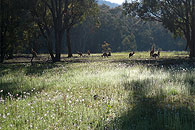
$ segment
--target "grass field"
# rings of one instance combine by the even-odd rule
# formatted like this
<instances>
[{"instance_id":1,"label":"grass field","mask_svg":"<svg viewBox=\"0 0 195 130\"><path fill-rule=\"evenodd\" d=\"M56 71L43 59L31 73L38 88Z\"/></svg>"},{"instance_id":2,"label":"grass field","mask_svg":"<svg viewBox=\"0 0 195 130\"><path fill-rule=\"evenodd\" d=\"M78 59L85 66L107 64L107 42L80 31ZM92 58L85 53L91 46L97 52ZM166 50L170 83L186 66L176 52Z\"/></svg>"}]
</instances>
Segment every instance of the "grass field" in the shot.
<instances>
[{"instance_id":1,"label":"grass field","mask_svg":"<svg viewBox=\"0 0 195 130\"><path fill-rule=\"evenodd\" d=\"M187 58L187 52L162 52L160 58L155 59L148 56L148 52L138 52L132 57L128 59L128 53L113 53L111 57L105 58L101 57L100 54L93 54L89 56L80 57L75 54L73 58L66 58L66 54L62 56L62 62L53 63L49 62L48 55L39 55L32 66L30 63L30 57L27 55L18 56L12 60L7 60L4 64L0 64L0 130L11 130L15 129L19 130L36 129L41 130L45 129L50 130L56 129L60 130L64 129L71 130L77 129L86 130L98 129L103 130L107 129L110 130L189 130L195 130L195 60Z\"/></svg>"}]
</instances>

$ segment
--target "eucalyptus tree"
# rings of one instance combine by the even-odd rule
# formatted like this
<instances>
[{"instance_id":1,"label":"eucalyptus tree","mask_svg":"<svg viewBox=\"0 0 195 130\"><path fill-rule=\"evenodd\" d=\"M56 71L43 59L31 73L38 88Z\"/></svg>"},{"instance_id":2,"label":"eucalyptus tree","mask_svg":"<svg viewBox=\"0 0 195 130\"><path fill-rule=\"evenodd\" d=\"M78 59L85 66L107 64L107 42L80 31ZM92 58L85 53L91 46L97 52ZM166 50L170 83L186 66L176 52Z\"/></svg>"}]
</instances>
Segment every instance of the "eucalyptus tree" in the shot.
<instances>
[{"instance_id":1,"label":"eucalyptus tree","mask_svg":"<svg viewBox=\"0 0 195 130\"><path fill-rule=\"evenodd\" d=\"M98 11L96 0L69 0L69 7L67 8L64 21L66 26L65 25L66 29L66 39L68 51L68 57L72 57L72 52L71 43L70 32L73 27L79 23L85 20L86 17L90 15L93 16L95 16L97 11Z\"/></svg>"},{"instance_id":2,"label":"eucalyptus tree","mask_svg":"<svg viewBox=\"0 0 195 130\"><path fill-rule=\"evenodd\" d=\"M127 14L133 16L138 16L143 19L146 20L150 20L155 21L162 22L163 26L165 27L177 36L183 37L184 36L187 42L186 48L189 48L190 52L190 57L195 57L195 1L193 0L131 0L131 2L127 2L127 0L126 1L123 5L124 8Z\"/></svg>"},{"instance_id":3,"label":"eucalyptus tree","mask_svg":"<svg viewBox=\"0 0 195 130\"><path fill-rule=\"evenodd\" d=\"M7 36L8 28L10 24L9 24L11 20L12 19L9 19L10 14L11 16L11 11L10 13L9 8L11 5L8 0L4 0L6 1L1 1L0 5L1 4L0 8L1 6L0 21L1 26L0 29L0 34L1 32L0 37L1 35L0 42L0 47L1 57L0 61L1 63L5 60L4 59L6 52L6 40Z\"/></svg>"},{"instance_id":4,"label":"eucalyptus tree","mask_svg":"<svg viewBox=\"0 0 195 130\"><path fill-rule=\"evenodd\" d=\"M31 23L32 22L28 19L27 14L25 10L25 4L23 4L23 0L1 0L0 3L0 11L1 9L0 16L0 38L0 54L1 54L0 58L0 62L3 62L5 58L5 56L8 56L8 58L12 58L13 57L13 53L16 53L20 51L25 49L28 45L25 43L24 39L24 35L25 30L29 29L29 23Z\"/></svg>"},{"instance_id":5,"label":"eucalyptus tree","mask_svg":"<svg viewBox=\"0 0 195 130\"><path fill-rule=\"evenodd\" d=\"M96 1L94 0L33 0L31 4L31 6L30 11L40 29L41 32L46 41L48 50L53 62L60 61L61 57L61 53L62 43L65 32L66 32L66 37L68 52L68 57L72 57L72 51L70 39L70 31L72 27L78 23L83 21L87 15L91 13L96 5ZM55 46L55 56L53 52L54 49L52 45L54 44ZM52 37L54 33L54 40Z\"/></svg>"}]
</instances>

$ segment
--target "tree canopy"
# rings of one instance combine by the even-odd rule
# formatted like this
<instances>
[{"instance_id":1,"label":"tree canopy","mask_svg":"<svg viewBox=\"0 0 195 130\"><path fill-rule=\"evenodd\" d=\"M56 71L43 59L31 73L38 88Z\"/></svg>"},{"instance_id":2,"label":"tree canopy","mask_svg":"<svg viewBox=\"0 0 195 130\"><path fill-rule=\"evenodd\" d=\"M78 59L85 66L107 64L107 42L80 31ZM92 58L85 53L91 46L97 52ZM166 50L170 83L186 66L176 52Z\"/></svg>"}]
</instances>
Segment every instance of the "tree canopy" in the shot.
<instances>
[{"instance_id":1,"label":"tree canopy","mask_svg":"<svg viewBox=\"0 0 195 130\"><path fill-rule=\"evenodd\" d=\"M94 0L53 0L49 1L43 0L35 0L31 2L33 6L31 6L30 11L35 20L38 25L43 36L46 39L47 47L51 56L53 61L60 61L61 50L62 46L62 42L65 30L66 30L66 38L68 49L68 54L70 58L72 55L71 45L70 40L70 29L76 24L83 21L85 19L86 15L88 15L94 10L96 3ZM53 40L55 47L55 52L56 54L54 58L52 42ZM52 39L52 33L54 33L54 37L52 41L51 37Z\"/></svg>"},{"instance_id":2,"label":"tree canopy","mask_svg":"<svg viewBox=\"0 0 195 130\"><path fill-rule=\"evenodd\" d=\"M126 14L132 15L137 17L128 16L124 15L122 6L111 8L105 4L97 6L95 0L84 0L80 1L64 0L31 0L33 1L25 0L6 0L1 2L1 11L0 15L1 29L1 44L0 48L1 58L1 62L3 61L4 57L7 58L13 54L20 52L21 53L29 53L32 48L39 53L49 53L53 62L60 60L61 53L68 53L69 58L77 51L87 52L88 49L92 53L98 53L102 52L102 44L105 41L111 45L112 52L131 51L148 51L151 47L153 45L164 50L183 50L185 47L185 41L181 38L178 37L174 40L170 31L174 32L175 26L170 26L169 31L163 27L166 24L161 21L163 23L152 21L143 21L146 20L153 20L148 17L139 17L139 10L130 11ZM175 35L183 36L183 31L180 29L175 30ZM127 3L126 7L135 7L136 3ZM159 21L162 19L158 19L155 21ZM193 37L193 34L189 35ZM129 9L131 8L124 8Z\"/></svg>"},{"instance_id":3,"label":"tree canopy","mask_svg":"<svg viewBox=\"0 0 195 130\"><path fill-rule=\"evenodd\" d=\"M194 39L195 33L195 1L193 0L144 0L136 1L138 0L134 0L129 3L126 1L124 4L124 8L126 12L126 14L137 17L138 16L143 19L145 20L149 20L162 22L163 26L170 30L173 33L177 36L183 37L184 36L187 42L187 43L186 47L189 48L190 52L190 57L195 57L195 37Z\"/></svg>"},{"instance_id":4,"label":"tree canopy","mask_svg":"<svg viewBox=\"0 0 195 130\"><path fill-rule=\"evenodd\" d=\"M23 45L25 44L21 45L20 37L20 35L23 35L23 31L28 28L28 25L25 23L28 23L28 21L25 16L25 11L24 13L23 7L21 3L21 0L13 0L15 1L9 0L2 0L0 4L1 4L0 23L0 28L1 32L0 37L0 54L1 52L0 62L3 62L6 55L11 58L14 52L14 51L17 52L16 49L17 48L21 46L25 46ZM14 49L15 47L15 50Z\"/></svg>"},{"instance_id":5,"label":"tree canopy","mask_svg":"<svg viewBox=\"0 0 195 130\"><path fill-rule=\"evenodd\" d=\"M145 22L139 18L126 16L124 15L122 7L110 8L105 5L101 5L103 6L99 6L99 11L97 16L99 24L97 25L95 21L87 17L86 21L72 29L71 35L72 37L73 53L77 50L85 52L88 50L91 50L91 52L102 52L101 46L104 41L109 42L112 48L112 52L131 51L148 51L154 43L156 46L156 48L161 48L165 51L178 50L183 50L185 47L185 41L178 37L175 40L172 35L168 30L163 27L161 23L157 22Z\"/></svg>"}]
</instances>

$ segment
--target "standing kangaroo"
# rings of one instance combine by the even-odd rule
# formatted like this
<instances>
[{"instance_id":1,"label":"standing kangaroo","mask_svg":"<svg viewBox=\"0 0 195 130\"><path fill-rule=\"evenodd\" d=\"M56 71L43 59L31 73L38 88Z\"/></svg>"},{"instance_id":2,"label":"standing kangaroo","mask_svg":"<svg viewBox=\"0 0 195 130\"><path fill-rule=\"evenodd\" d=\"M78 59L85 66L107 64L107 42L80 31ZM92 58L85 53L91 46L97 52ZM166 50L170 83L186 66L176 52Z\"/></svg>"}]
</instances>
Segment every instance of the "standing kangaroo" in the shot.
<instances>
[{"instance_id":1,"label":"standing kangaroo","mask_svg":"<svg viewBox=\"0 0 195 130\"><path fill-rule=\"evenodd\" d=\"M82 52L78 52L77 50L77 54L81 56L80 57L82 56Z\"/></svg>"},{"instance_id":2,"label":"standing kangaroo","mask_svg":"<svg viewBox=\"0 0 195 130\"><path fill-rule=\"evenodd\" d=\"M102 57L108 57L108 54L104 52L102 55Z\"/></svg>"},{"instance_id":3,"label":"standing kangaroo","mask_svg":"<svg viewBox=\"0 0 195 130\"><path fill-rule=\"evenodd\" d=\"M156 59L157 56L159 59L160 55L160 50L158 50L158 53L156 53L152 54L152 58L153 57Z\"/></svg>"},{"instance_id":4,"label":"standing kangaroo","mask_svg":"<svg viewBox=\"0 0 195 130\"><path fill-rule=\"evenodd\" d=\"M87 53L90 57L90 51L88 49Z\"/></svg>"},{"instance_id":5,"label":"standing kangaroo","mask_svg":"<svg viewBox=\"0 0 195 130\"><path fill-rule=\"evenodd\" d=\"M31 60L31 64L33 64L33 62L32 62L35 57L37 57L37 53L32 49L31 50L32 57Z\"/></svg>"},{"instance_id":6,"label":"standing kangaroo","mask_svg":"<svg viewBox=\"0 0 195 130\"><path fill-rule=\"evenodd\" d=\"M129 53L129 58L135 54L134 50L133 52Z\"/></svg>"},{"instance_id":7,"label":"standing kangaroo","mask_svg":"<svg viewBox=\"0 0 195 130\"><path fill-rule=\"evenodd\" d=\"M152 51L151 49L150 53L151 58L154 53L154 46L152 46Z\"/></svg>"}]
</instances>

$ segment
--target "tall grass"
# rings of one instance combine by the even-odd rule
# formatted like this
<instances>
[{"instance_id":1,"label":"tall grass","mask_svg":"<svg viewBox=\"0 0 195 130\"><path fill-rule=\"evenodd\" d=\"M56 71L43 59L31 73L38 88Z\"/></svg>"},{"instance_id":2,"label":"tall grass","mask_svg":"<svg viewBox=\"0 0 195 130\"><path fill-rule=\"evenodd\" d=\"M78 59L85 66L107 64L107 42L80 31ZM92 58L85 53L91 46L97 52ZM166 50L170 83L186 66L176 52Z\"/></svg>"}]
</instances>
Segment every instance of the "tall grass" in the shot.
<instances>
[{"instance_id":1,"label":"tall grass","mask_svg":"<svg viewBox=\"0 0 195 130\"><path fill-rule=\"evenodd\" d=\"M114 56L108 58L94 57L89 57L68 59L64 62L53 64L35 64L33 67L28 64L19 64L14 70L14 66L7 66L2 65L0 71L4 73L0 78L0 129L75 129L139 129L195 129L195 99L195 69L187 63L182 63L178 65L170 65L168 66L162 65L155 67L147 64L134 61L135 57L130 60L126 58L126 54L119 53Z\"/></svg>"}]
</instances>

